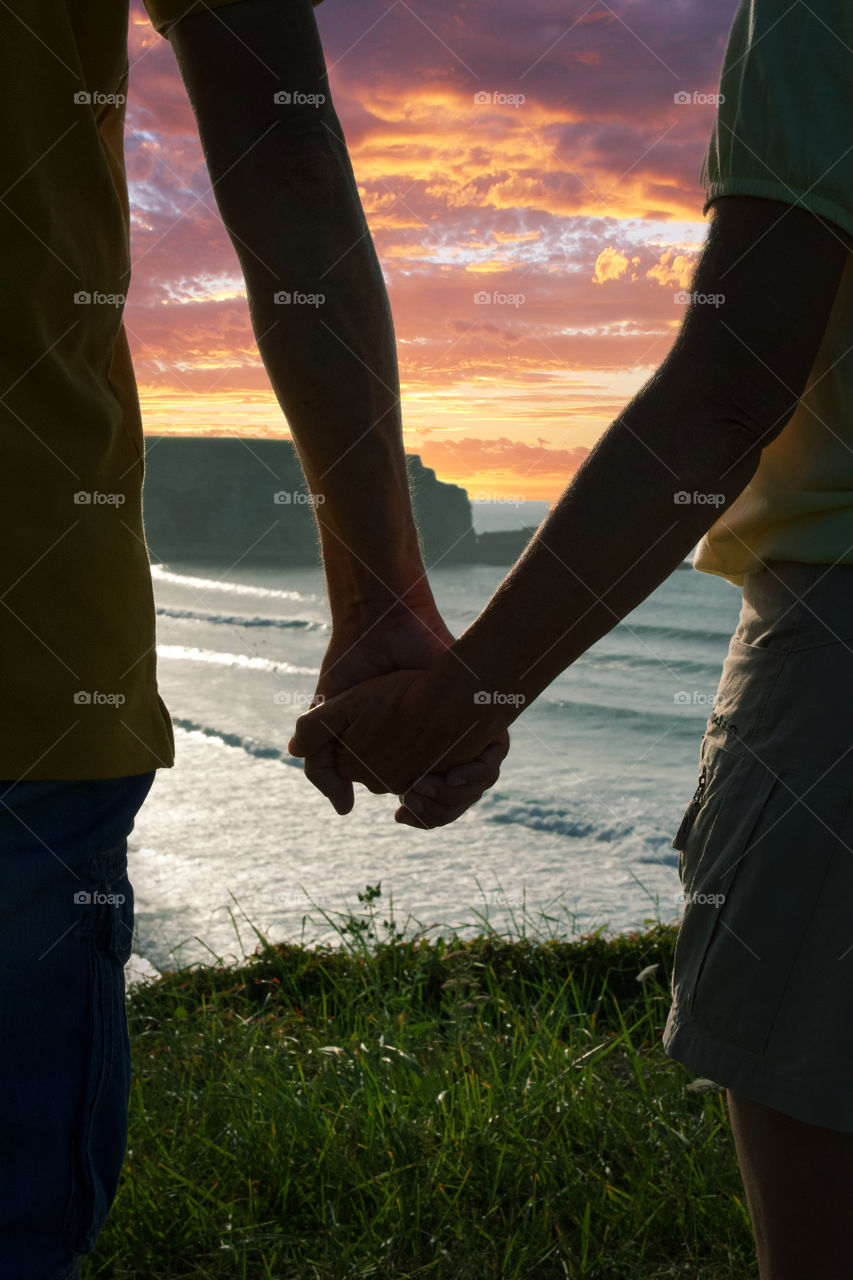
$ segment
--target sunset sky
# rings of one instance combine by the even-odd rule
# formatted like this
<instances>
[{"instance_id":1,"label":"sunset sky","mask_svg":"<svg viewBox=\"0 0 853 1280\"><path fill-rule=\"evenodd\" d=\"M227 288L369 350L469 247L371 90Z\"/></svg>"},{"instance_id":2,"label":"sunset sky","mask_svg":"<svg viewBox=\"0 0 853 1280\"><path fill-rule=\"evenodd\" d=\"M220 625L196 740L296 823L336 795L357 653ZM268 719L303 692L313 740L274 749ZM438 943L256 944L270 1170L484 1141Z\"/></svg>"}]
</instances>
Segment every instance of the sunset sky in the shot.
<instances>
[{"instance_id":1,"label":"sunset sky","mask_svg":"<svg viewBox=\"0 0 853 1280\"><path fill-rule=\"evenodd\" d=\"M523 0L326 0L315 10L329 64L331 89L388 286L397 331L406 447L446 479L480 492L551 499L561 491L595 440L668 352L683 311L674 294L687 286L705 231L698 174L714 118L714 105L692 99L715 93L735 0L712 5L705 0L618 0ZM125 314L147 432L287 436L287 427L256 351L238 262L217 213L189 106L169 44L154 32L139 0L131 0L131 83L126 144L131 201L133 281Z\"/></svg>"}]
</instances>

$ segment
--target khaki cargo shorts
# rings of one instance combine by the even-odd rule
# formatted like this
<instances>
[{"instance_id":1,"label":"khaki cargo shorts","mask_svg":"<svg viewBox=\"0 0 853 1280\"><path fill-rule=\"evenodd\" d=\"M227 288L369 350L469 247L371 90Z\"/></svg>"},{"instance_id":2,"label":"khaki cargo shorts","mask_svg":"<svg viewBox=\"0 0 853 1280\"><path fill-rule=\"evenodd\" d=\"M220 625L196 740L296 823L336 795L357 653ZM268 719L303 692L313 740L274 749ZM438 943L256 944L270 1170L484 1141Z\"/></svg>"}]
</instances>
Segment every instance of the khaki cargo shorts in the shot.
<instances>
[{"instance_id":1,"label":"khaki cargo shorts","mask_svg":"<svg viewBox=\"0 0 853 1280\"><path fill-rule=\"evenodd\" d=\"M745 579L742 607L701 747L699 782L674 839L685 905L674 957L671 1006L662 1041L665 1052L694 1072L803 1121L841 1131L853 1131L853 817L849 800L853 782L853 566L775 561Z\"/></svg>"}]
</instances>

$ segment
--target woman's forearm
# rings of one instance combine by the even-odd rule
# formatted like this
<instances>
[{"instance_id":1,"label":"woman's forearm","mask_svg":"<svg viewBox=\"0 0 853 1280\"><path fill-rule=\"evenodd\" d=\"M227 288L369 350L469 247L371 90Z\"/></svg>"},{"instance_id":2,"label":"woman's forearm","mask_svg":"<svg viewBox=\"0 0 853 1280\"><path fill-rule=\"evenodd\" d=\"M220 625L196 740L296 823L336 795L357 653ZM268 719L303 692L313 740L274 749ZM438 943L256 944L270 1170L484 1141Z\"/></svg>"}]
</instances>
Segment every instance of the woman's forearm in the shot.
<instances>
[{"instance_id":1,"label":"woman's forearm","mask_svg":"<svg viewBox=\"0 0 853 1280\"><path fill-rule=\"evenodd\" d=\"M760 450L746 433L720 425L709 448L705 408L690 404L665 375L644 388L604 434L483 612L433 669L436 686L456 686L461 698L480 696L481 712L496 726L510 724L554 678L627 615L672 572L748 482L758 463ZM705 449L699 447L698 436L705 436Z\"/></svg>"},{"instance_id":2,"label":"woman's forearm","mask_svg":"<svg viewBox=\"0 0 853 1280\"><path fill-rule=\"evenodd\" d=\"M495 726L508 725L556 676L650 594L662 582L745 487L759 464L761 449L785 428L806 387L834 306L851 247L851 237L834 224L803 209L768 199L729 195L716 203L709 233L693 279L692 300L669 356L597 443L559 502L482 614L441 660L434 676L457 686L459 708L478 691L514 700L487 702Z\"/></svg>"}]
</instances>

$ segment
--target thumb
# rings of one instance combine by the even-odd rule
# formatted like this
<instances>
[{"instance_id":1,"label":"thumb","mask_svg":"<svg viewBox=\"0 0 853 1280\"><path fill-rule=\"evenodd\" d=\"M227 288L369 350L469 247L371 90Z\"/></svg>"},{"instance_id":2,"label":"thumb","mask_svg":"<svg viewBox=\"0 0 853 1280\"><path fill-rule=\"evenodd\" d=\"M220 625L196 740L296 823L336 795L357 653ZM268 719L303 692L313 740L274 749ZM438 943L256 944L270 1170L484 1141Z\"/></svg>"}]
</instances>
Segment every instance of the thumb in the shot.
<instances>
[{"instance_id":1,"label":"thumb","mask_svg":"<svg viewBox=\"0 0 853 1280\"><path fill-rule=\"evenodd\" d=\"M351 715L346 710L348 700L346 694L339 694L310 709L297 718L293 734L288 744L288 750L292 756L301 757L312 756L328 744L339 739L351 721Z\"/></svg>"}]
</instances>

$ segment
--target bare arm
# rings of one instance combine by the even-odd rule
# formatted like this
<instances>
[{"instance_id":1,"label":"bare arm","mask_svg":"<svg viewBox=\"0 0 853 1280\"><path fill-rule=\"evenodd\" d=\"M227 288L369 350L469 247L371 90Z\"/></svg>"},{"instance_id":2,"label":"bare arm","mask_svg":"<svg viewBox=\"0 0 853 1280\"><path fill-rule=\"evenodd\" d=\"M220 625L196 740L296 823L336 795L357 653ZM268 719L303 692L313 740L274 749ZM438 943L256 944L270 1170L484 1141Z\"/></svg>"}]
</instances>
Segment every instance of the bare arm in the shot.
<instances>
[{"instance_id":1,"label":"bare arm","mask_svg":"<svg viewBox=\"0 0 853 1280\"><path fill-rule=\"evenodd\" d=\"M399 609L399 598L415 608L434 609L417 542L406 477L393 325L384 281L361 205L341 128L332 106L323 55L310 0L245 0L185 17L171 26L169 37L192 104L217 203L244 272L254 333L271 382L286 415L312 492L325 498L317 510L334 622L356 616L362 623L388 608ZM281 292L292 295L290 304L275 303ZM297 294L315 301L296 302ZM291 97L276 103L275 94Z\"/></svg>"},{"instance_id":2,"label":"bare arm","mask_svg":"<svg viewBox=\"0 0 853 1280\"><path fill-rule=\"evenodd\" d=\"M245 277L254 334L274 391L286 415L312 493L324 500L316 506L332 619L332 635L322 666L316 694L329 698L360 681L395 669L428 667L453 640L437 609L423 567L410 501L403 445L394 329L385 284L360 201L343 134L332 105L323 54L310 0L242 0L224 7L188 15L173 23L168 33L194 112L215 196ZM424 819L437 826L459 815L496 781L509 738L500 730L469 765L468 786L453 788L434 777L435 799L423 802ZM334 751L321 750L306 761L305 773L342 814L353 806L352 785L335 770Z\"/></svg>"},{"instance_id":3,"label":"bare arm","mask_svg":"<svg viewBox=\"0 0 853 1280\"><path fill-rule=\"evenodd\" d=\"M452 649L492 685L524 693L528 703L566 667L640 603L674 570L709 527L745 488L758 466L761 450L783 430L803 393L825 331L852 241L840 228L802 209L766 199L734 196L718 200L693 284L694 293L724 295L723 305L691 304L669 356L602 437L485 611ZM722 505L675 503L677 491L724 494Z\"/></svg>"},{"instance_id":4,"label":"bare arm","mask_svg":"<svg viewBox=\"0 0 853 1280\"><path fill-rule=\"evenodd\" d=\"M828 321L851 242L838 227L802 209L770 200L732 196L718 201L693 284L696 293L725 295L723 306L691 305L670 355L599 440L556 506L481 615L427 673L371 682L344 699L300 719L291 749L299 753L333 730L343 741L338 761L355 779L363 775L364 761L393 790L405 789L426 770L458 764L483 738L512 722L560 672L648 596L672 571L752 478L763 448L784 428L805 388ZM674 503L676 490L723 493L721 506ZM475 703L478 689L512 696L512 702Z\"/></svg>"}]
</instances>

